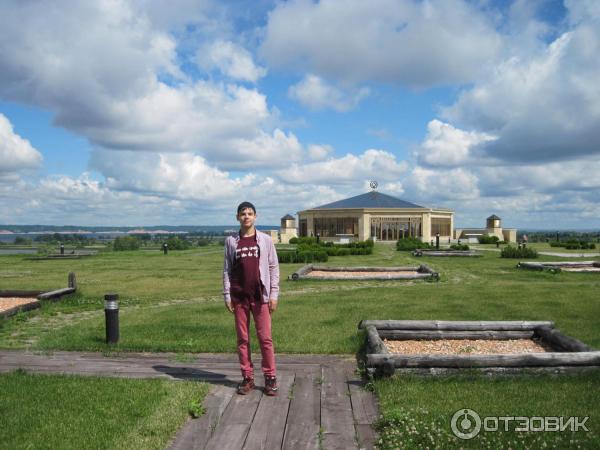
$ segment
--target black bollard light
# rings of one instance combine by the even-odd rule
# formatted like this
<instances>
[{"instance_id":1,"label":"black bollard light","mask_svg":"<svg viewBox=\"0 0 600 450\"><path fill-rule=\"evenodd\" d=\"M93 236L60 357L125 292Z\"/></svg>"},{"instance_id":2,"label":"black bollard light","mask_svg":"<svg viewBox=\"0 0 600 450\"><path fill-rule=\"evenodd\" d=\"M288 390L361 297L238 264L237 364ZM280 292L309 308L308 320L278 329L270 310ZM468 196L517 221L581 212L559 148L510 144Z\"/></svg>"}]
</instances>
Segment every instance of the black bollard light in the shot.
<instances>
[{"instance_id":1,"label":"black bollard light","mask_svg":"<svg viewBox=\"0 0 600 450\"><path fill-rule=\"evenodd\" d=\"M436 233L436 249L439 250L440 246L440 237L439 233Z\"/></svg>"},{"instance_id":2,"label":"black bollard light","mask_svg":"<svg viewBox=\"0 0 600 450\"><path fill-rule=\"evenodd\" d=\"M167 243L164 243L163 246L163 251L166 256L168 253L168 247Z\"/></svg>"},{"instance_id":3,"label":"black bollard light","mask_svg":"<svg viewBox=\"0 0 600 450\"><path fill-rule=\"evenodd\" d=\"M105 312L106 334L106 343L110 344L117 343L119 339L119 317L118 294L114 293L104 295L105 305Z\"/></svg>"},{"instance_id":4,"label":"black bollard light","mask_svg":"<svg viewBox=\"0 0 600 450\"><path fill-rule=\"evenodd\" d=\"M60 254L63 255L64 255L65 247L64 249L64 244L61 244L60 247Z\"/></svg>"},{"instance_id":5,"label":"black bollard light","mask_svg":"<svg viewBox=\"0 0 600 450\"><path fill-rule=\"evenodd\" d=\"M320 233L316 233L316 242L319 243L320 239Z\"/></svg>"},{"instance_id":6,"label":"black bollard light","mask_svg":"<svg viewBox=\"0 0 600 450\"><path fill-rule=\"evenodd\" d=\"M499 244L500 245L498 240L497 242L496 240L496 247L499 248Z\"/></svg>"}]
</instances>

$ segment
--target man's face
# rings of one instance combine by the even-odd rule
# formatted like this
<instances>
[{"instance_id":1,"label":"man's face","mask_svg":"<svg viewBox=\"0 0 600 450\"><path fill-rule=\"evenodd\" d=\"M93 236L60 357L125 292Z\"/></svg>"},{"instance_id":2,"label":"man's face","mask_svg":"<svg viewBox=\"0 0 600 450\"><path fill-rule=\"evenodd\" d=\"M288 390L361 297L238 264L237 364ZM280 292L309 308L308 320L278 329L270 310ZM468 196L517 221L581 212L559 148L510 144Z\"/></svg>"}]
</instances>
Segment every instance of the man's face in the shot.
<instances>
[{"instance_id":1,"label":"man's face","mask_svg":"<svg viewBox=\"0 0 600 450\"><path fill-rule=\"evenodd\" d=\"M256 215L252 208L245 208L239 213L238 213L236 217L242 227L248 228L254 225L257 216Z\"/></svg>"}]
</instances>

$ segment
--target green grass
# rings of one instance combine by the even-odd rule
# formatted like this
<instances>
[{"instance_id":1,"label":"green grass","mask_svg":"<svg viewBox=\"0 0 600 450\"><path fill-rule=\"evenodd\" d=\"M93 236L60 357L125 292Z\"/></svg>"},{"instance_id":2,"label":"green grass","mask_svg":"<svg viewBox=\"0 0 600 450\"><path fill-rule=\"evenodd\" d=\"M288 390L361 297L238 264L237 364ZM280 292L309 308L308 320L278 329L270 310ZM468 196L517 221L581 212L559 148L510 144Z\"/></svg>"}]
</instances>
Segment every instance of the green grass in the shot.
<instances>
[{"instance_id":1,"label":"green grass","mask_svg":"<svg viewBox=\"0 0 600 450\"><path fill-rule=\"evenodd\" d=\"M498 252L484 252L483 258L454 258L412 257L410 252L396 252L394 245L376 244L373 255L333 257L326 264L353 266L370 265L387 266L428 264L442 275L439 282L309 281L292 282L285 279L301 264L282 264L280 306L273 319L274 342L277 353L357 353L364 344L364 337L356 328L361 319L519 320L553 320L560 329L594 347L600 347L600 276L594 274L534 272L516 269L517 260L501 259ZM56 303L45 304L41 309L0 321L0 347L45 350L86 350L107 351L104 336L103 293L114 291L121 296L121 342L112 349L119 351L172 351L182 355L197 352L235 352L233 317L224 308L221 294L222 264L222 247L209 246L199 249L170 253L166 256L158 252L106 252L92 257L67 261L27 261L21 255L0 257L0 289L50 289L65 286L68 271L76 271L80 289L77 294ZM599 377L573 376L564 378L520 378L498 381L475 377L462 377L450 381L398 378L376 382L375 389L382 402L384 436L404 433L414 425L420 435L426 435L432 420L449 433L449 418L458 407L480 408L482 415L501 410L507 415L518 415L524 411L542 415L562 415L572 411L595 418L592 423L597 428L600 406L591 399L598 398ZM417 409L423 414L416 424L407 422L405 417ZM497 447L509 447L512 437L488 438L502 439ZM562 258L539 255L538 261L554 261ZM547 441L551 447L565 447L565 442ZM574 439L595 439L596 434Z\"/></svg>"},{"instance_id":2,"label":"green grass","mask_svg":"<svg viewBox=\"0 0 600 450\"><path fill-rule=\"evenodd\" d=\"M380 400L380 405L384 418L378 423L382 432L378 447L383 449L406 448L490 448L600 448L599 424L600 420L597 400L600 396L600 373L586 375L558 377L554 376L527 376L504 378L491 378L483 376L455 376L436 378L419 378L407 376L376 380L374 386ZM478 413L480 417L502 416L507 417L548 417L553 416L590 418L585 423L590 432L514 432L515 421L510 425L509 432L482 432L472 440L461 440L454 436L451 430L451 419L455 412L465 407Z\"/></svg>"},{"instance_id":3,"label":"green grass","mask_svg":"<svg viewBox=\"0 0 600 450\"><path fill-rule=\"evenodd\" d=\"M208 391L207 383L175 381L105 378L56 375L36 375L18 371L0 376L0 448L11 449L81 449L85 448L102 449L163 449L186 420L190 403L202 400Z\"/></svg>"}]
</instances>

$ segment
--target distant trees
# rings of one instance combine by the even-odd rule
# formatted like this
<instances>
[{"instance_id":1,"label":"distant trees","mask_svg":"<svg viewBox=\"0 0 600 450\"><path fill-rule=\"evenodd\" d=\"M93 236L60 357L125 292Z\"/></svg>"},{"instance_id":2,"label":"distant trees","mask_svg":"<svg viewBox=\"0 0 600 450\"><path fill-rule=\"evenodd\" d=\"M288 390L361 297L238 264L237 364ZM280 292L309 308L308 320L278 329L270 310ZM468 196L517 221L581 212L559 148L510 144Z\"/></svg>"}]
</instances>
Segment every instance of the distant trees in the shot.
<instances>
[{"instance_id":1,"label":"distant trees","mask_svg":"<svg viewBox=\"0 0 600 450\"><path fill-rule=\"evenodd\" d=\"M138 238L131 236L124 236L122 237L118 237L114 240L113 245L113 250L118 251L138 250L140 247L140 241Z\"/></svg>"}]
</instances>

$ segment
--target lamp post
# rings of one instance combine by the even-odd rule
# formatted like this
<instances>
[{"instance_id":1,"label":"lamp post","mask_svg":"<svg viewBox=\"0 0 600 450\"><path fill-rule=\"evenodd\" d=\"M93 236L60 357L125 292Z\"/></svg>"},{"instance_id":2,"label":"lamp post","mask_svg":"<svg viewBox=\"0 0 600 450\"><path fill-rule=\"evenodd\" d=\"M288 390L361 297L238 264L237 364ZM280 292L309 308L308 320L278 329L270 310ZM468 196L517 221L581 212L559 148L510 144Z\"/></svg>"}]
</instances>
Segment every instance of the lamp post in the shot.
<instances>
[{"instance_id":1,"label":"lamp post","mask_svg":"<svg viewBox=\"0 0 600 450\"><path fill-rule=\"evenodd\" d=\"M436 249L439 250L440 246L440 234L438 233L436 233Z\"/></svg>"},{"instance_id":2,"label":"lamp post","mask_svg":"<svg viewBox=\"0 0 600 450\"><path fill-rule=\"evenodd\" d=\"M106 338L106 343L109 344L117 343L119 339L119 317L118 294L114 293L104 295L105 305L105 316Z\"/></svg>"}]
</instances>

